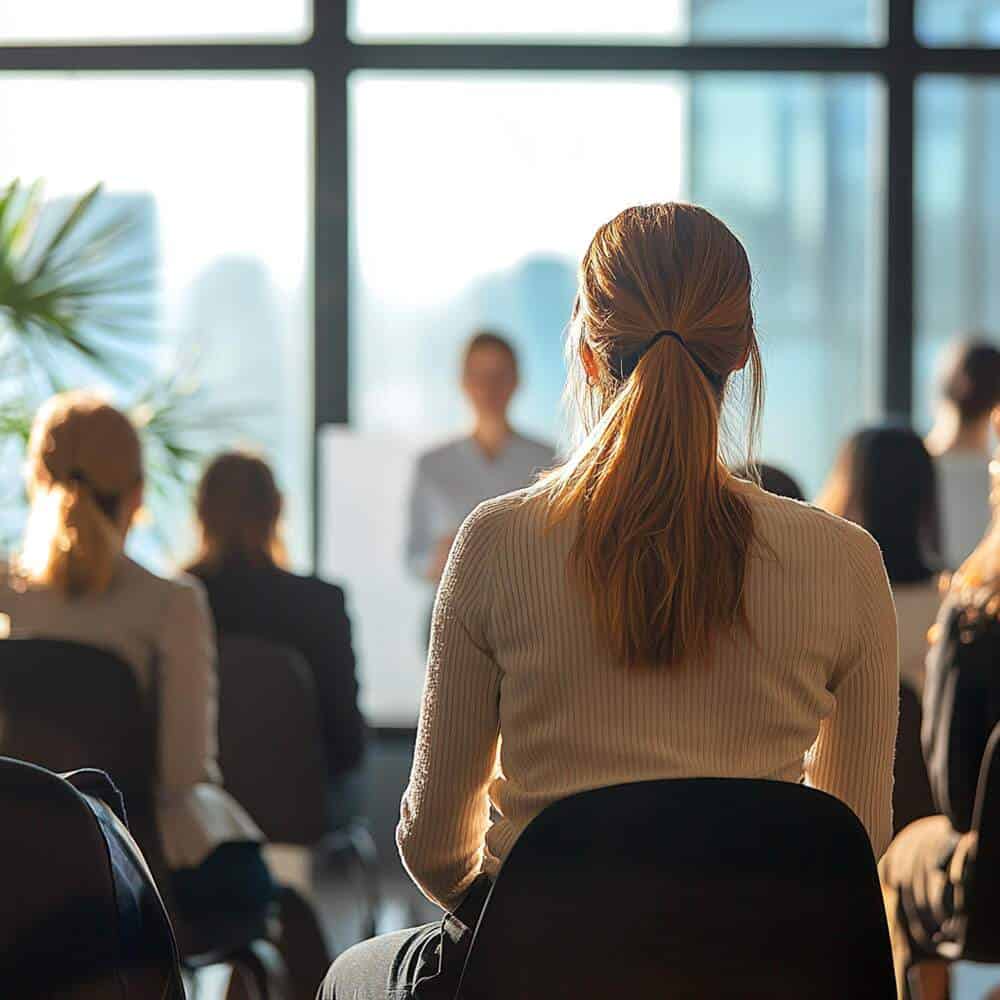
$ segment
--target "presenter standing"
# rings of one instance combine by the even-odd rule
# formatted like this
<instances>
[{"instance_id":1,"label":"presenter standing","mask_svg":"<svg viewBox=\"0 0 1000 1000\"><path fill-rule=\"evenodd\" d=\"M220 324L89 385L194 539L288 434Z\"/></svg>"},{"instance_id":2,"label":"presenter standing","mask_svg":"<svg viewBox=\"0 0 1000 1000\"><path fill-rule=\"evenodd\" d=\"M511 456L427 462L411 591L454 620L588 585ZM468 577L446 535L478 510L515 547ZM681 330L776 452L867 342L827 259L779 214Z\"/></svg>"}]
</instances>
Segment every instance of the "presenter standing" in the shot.
<instances>
[{"instance_id":1,"label":"presenter standing","mask_svg":"<svg viewBox=\"0 0 1000 1000\"><path fill-rule=\"evenodd\" d=\"M473 335L464 349L460 384L474 418L471 433L426 451L418 460L410 498L406 554L407 564L412 574L437 586L458 527L480 502L531 485L538 473L552 466L557 461L553 447L519 434L509 425L508 410L519 383L518 360L511 342L493 331L480 331Z\"/></svg>"}]
</instances>

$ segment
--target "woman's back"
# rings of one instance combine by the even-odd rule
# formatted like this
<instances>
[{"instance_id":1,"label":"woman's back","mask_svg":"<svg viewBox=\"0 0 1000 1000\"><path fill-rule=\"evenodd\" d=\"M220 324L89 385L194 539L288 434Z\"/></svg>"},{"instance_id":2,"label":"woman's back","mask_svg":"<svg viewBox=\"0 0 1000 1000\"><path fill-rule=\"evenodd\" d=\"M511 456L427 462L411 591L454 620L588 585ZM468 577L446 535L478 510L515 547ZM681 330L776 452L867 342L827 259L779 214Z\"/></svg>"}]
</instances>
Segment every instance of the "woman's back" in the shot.
<instances>
[{"instance_id":1,"label":"woman's back","mask_svg":"<svg viewBox=\"0 0 1000 1000\"><path fill-rule=\"evenodd\" d=\"M8 615L11 638L40 637L66 639L110 650L118 655L134 669L143 687L149 688L159 651L174 618L174 627L179 628L188 606L204 609L205 599L198 582L190 578L174 581L154 575L123 555L119 560L113 577L106 591L69 598L50 588L28 586L4 567L0 567L0 613ZM196 641L201 638L186 627L176 638L180 641Z\"/></svg>"},{"instance_id":2,"label":"woman's back","mask_svg":"<svg viewBox=\"0 0 1000 1000\"><path fill-rule=\"evenodd\" d=\"M760 777L797 782L803 778L848 802L864 822L878 852L888 841L891 825L891 754L897 686L895 617L879 549L865 531L809 506L778 498L748 484L741 486L752 510L756 537L747 564L744 593L749 632L738 625L716 643L709 662L689 662L670 668L627 668L613 658L594 623L590 605L568 568L576 529L572 518L550 528L545 497L515 494L482 505L463 528L441 593L414 775L423 775L405 802L399 836L405 862L425 875L422 884L441 900L458 890L448 883L485 832L484 870L492 875L526 824L549 803L583 789L643 779L700 776ZM457 808L481 773L490 783L490 798L500 815L487 832L487 815ZM496 734L498 720L501 740L497 769L489 759ZM468 754L480 745L485 757Z\"/></svg>"}]
</instances>

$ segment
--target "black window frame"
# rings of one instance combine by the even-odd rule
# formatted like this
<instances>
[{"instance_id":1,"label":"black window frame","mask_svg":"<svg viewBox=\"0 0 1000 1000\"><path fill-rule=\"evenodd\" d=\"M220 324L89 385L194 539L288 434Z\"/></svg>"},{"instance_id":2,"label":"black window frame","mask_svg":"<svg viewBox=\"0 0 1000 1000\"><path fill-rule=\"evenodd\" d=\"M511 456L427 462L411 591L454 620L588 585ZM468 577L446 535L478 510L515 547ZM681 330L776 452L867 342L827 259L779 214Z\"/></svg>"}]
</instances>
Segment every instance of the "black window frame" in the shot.
<instances>
[{"instance_id":1,"label":"black window frame","mask_svg":"<svg viewBox=\"0 0 1000 1000\"><path fill-rule=\"evenodd\" d=\"M313 32L302 42L264 43L242 40L230 43L39 45L0 46L0 71L184 72L298 70L312 74L314 91L314 428L350 422L348 301L349 177L348 77L354 70L569 71L667 71L870 73L883 81L887 98L882 150L886 195L881 229L885 291L882 328L881 403L884 411L906 420L912 417L914 377L914 109L917 80L926 75L1000 76L1000 49L983 47L924 47L915 36L915 0L886 0L887 30L884 44L871 46L806 44L706 44L670 45L477 43L353 43L347 35L347 0L313 0ZM312 471L314 510L317 479L315 453ZM313 530L314 555L319 531Z\"/></svg>"}]
</instances>

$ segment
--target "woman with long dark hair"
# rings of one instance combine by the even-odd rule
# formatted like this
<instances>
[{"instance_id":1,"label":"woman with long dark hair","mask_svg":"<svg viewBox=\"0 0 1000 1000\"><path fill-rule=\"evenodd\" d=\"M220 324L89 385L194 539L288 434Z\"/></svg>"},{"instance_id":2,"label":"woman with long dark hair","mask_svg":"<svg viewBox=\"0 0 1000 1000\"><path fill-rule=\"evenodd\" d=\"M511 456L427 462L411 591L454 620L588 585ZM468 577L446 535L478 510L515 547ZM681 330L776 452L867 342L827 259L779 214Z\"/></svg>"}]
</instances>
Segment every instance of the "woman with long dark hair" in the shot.
<instances>
[{"instance_id":1,"label":"woman with long dark hair","mask_svg":"<svg viewBox=\"0 0 1000 1000\"><path fill-rule=\"evenodd\" d=\"M732 232L708 211L691 205L668 203L630 208L599 228L584 256L571 328L570 377L582 400L583 440L571 458L532 488L486 502L466 520L451 550L438 595L412 776L402 802L397 841L408 872L424 893L457 919L379 938L350 949L333 966L321 994L329 1000L452 996L475 923L489 886L518 836L546 805L579 791L630 781L712 775L808 782L841 798L856 811L880 854L890 835L891 767L897 700L896 626L880 550L866 531L822 511L769 494L731 474L720 457L719 412L734 374L746 371L754 419L760 400L761 363L751 307L751 274L746 252Z\"/></svg>"},{"instance_id":2,"label":"woman with long dark hair","mask_svg":"<svg viewBox=\"0 0 1000 1000\"><path fill-rule=\"evenodd\" d=\"M859 525L872 534L881 549L895 601L898 622L901 678L918 697L922 694L928 632L934 623L940 604L940 527L935 465L919 436L909 428L889 424L864 429L851 436L842 447L833 470L816 504Z\"/></svg>"}]
</instances>

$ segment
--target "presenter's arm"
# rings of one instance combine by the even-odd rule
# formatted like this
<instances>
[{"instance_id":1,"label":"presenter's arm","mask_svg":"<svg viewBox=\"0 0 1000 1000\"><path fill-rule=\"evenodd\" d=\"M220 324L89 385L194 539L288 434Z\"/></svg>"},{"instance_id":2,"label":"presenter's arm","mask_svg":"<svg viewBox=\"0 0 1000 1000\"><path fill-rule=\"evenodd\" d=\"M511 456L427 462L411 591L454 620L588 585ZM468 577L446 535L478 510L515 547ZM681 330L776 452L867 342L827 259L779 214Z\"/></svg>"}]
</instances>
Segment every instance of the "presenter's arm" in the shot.
<instances>
[{"instance_id":1,"label":"presenter's arm","mask_svg":"<svg viewBox=\"0 0 1000 1000\"><path fill-rule=\"evenodd\" d=\"M408 518L405 549L405 558L407 567L414 576L423 579L428 579L432 567L435 540L432 536L431 522L430 489L425 468L422 460L417 462L411 486L408 505Z\"/></svg>"}]
</instances>

